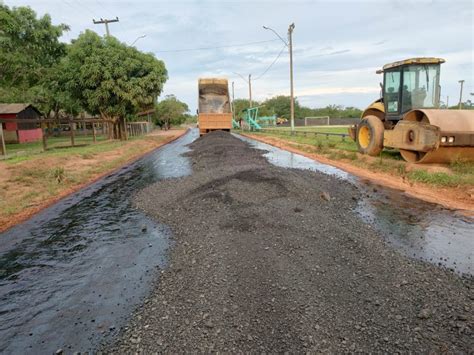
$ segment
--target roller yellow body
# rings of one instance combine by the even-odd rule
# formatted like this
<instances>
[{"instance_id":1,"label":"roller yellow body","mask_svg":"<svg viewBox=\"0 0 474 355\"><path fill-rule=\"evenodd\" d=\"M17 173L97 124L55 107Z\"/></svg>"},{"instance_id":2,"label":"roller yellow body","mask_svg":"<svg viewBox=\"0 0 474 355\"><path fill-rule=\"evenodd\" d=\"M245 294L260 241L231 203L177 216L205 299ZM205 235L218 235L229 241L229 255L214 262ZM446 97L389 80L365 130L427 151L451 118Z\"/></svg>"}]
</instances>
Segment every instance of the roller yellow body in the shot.
<instances>
[{"instance_id":1,"label":"roller yellow body","mask_svg":"<svg viewBox=\"0 0 474 355\"><path fill-rule=\"evenodd\" d=\"M361 118L361 123L350 128L350 135L357 142L360 152L369 155L378 155L384 147L397 148L406 161L417 163L447 163L457 160L474 161L474 110L455 110L439 109L439 65L445 61L439 58L413 58L385 65L378 73L384 73L383 97L374 102L365 109ZM427 101L431 107L422 107ZM385 85L392 85L388 89L384 90Z\"/></svg>"}]
</instances>

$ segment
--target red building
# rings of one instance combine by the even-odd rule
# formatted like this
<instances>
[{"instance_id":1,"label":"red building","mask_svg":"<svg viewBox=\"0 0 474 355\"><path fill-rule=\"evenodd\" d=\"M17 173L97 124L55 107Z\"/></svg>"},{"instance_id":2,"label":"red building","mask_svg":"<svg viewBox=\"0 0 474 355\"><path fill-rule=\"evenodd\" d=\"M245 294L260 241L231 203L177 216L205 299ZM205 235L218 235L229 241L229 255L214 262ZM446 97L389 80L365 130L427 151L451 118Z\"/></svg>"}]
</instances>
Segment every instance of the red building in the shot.
<instances>
[{"instance_id":1,"label":"red building","mask_svg":"<svg viewBox=\"0 0 474 355\"><path fill-rule=\"evenodd\" d=\"M5 141L7 143L22 143L36 141L42 139L42 129L35 123L27 123L3 122L2 125ZM18 103L20 104L0 104L0 120L19 119L38 119L41 117L41 113L36 108L30 104Z\"/></svg>"}]
</instances>

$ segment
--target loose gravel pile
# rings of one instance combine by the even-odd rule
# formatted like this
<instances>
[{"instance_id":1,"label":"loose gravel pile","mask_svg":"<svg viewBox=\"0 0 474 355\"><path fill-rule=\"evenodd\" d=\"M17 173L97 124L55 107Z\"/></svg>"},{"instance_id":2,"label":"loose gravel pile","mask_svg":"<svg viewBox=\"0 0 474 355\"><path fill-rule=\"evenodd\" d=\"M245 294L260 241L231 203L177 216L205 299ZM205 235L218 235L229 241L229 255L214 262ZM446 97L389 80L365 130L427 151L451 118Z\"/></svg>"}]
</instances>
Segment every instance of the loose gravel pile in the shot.
<instances>
[{"instance_id":1,"label":"loose gravel pile","mask_svg":"<svg viewBox=\"0 0 474 355\"><path fill-rule=\"evenodd\" d=\"M135 199L136 205L161 222L168 224L173 230L175 243L170 252L170 266L160 274L153 293L137 311L117 342L105 350L124 352L252 351L266 352L415 351L472 352L472 302L474 298L472 279L463 279L449 272L424 263L408 259L385 245L381 237L354 212L359 193L356 187L348 183L320 173L279 168L269 164L259 151L227 133L213 132L193 142L189 155L193 164L193 176L159 182L140 192Z\"/></svg>"}]
</instances>

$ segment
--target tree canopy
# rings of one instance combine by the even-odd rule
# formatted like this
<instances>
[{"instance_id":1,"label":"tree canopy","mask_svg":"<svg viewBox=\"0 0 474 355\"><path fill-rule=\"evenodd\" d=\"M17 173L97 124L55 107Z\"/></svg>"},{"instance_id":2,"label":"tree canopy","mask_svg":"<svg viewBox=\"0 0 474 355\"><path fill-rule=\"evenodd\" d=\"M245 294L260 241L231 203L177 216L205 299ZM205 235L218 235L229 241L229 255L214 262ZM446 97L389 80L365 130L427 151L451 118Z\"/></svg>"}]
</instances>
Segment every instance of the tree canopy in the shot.
<instances>
[{"instance_id":1,"label":"tree canopy","mask_svg":"<svg viewBox=\"0 0 474 355\"><path fill-rule=\"evenodd\" d=\"M49 14L37 19L36 13L30 7L9 7L0 3L0 100L4 102L21 101L33 101L43 78L48 75L52 67L57 64L66 53L66 44L58 41L62 34L70 28L66 24L53 25Z\"/></svg>"},{"instance_id":2,"label":"tree canopy","mask_svg":"<svg viewBox=\"0 0 474 355\"><path fill-rule=\"evenodd\" d=\"M83 108L93 114L98 114L107 118L115 118L124 116L152 106L156 98L160 94L167 79L167 72L163 62L155 58L153 54L143 53L134 48L121 43L114 37L101 37L92 31L88 30L72 42L69 52L61 64L66 89L70 92L72 97L77 99Z\"/></svg>"},{"instance_id":3,"label":"tree canopy","mask_svg":"<svg viewBox=\"0 0 474 355\"><path fill-rule=\"evenodd\" d=\"M189 109L186 103L180 101L173 95L167 95L164 100L161 101L155 105L155 114L154 118L156 124L169 130L171 123L176 125L184 123L190 116L186 113L190 110Z\"/></svg>"},{"instance_id":4,"label":"tree canopy","mask_svg":"<svg viewBox=\"0 0 474 355\"><path fill-rule=\"evenodd\" d=\"M295 98L295 118L326 116L344 118L360 117L362 112L360 109L353 107L346 107L338 105L329 105L323 108L311 108L303 106L299 103L297 98ZM259 106L259 116L267 116L278 115L276 116L290 119L290 96L279 96L273 97L262 102L253 101L253 106ZM249 104L248 100L244 99L235 99L234 102L235 112L238 117L241 116L244 109L248 108Z\"/></svg>"}]
</instances>

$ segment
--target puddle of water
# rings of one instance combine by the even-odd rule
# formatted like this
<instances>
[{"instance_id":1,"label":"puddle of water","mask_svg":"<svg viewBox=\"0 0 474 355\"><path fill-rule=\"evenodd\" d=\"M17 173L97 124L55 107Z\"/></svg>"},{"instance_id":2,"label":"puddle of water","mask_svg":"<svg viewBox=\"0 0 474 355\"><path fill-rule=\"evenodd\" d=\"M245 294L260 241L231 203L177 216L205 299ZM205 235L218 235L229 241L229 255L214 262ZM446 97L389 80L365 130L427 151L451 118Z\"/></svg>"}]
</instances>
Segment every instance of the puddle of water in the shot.
<instances>
[{"instance_id":1,"label":"puddle of water","mask_svg":"<svg viewBox=\"0 0 474 355\"><path fill-rule=\"evenodd\" d=\"M131 206L131 198L136 191L157 180L188 175L192 171L189 159L180 155L190 150L185 146L198 137L198 132L194 130L178 140L157 150L151 154L50 207L26 222L0 235L0 353L51 353L61 348L67 351L91 351L108 336L117 332L128 316L148 292L156 268L166 266L165 252L170 243L168 227L156 223Z\"/></svg>"},{"instance_id":2,"label":"puddle of water","mask_svg":"<svg viewBox=\"0 0 474 355\"><path fill-rule=\"evenodd\" d=\"M348 181L357 185L363 194L356 211L366 222L373 225L381 234L387 242L407 256L430 262L436 265L448 268L461 275L473 275L474 267L474 219L460 215L454 211L407 196L403 192L372 184L361 180L337 168L316 162L308 158L238 135L234 136L247 142L254 148L267 151L264 155L269 162L277 166L288 168L305 169L329 174Z\"/></svg>"},{"instance_id":3,"label":"puddle of water","mask_svg":"<svg viewBox=\"0 0 474 355\"><path fill-rule=\"evenodd\" d=\"M356 211L362 216L365 221L375 226L375 228L383 232L385 240L408 256L430 262L439 266L448 268L461 275L473 275L474 269L474 219L461 215L455 211L449 210L437 205L421 201L406 195L402 192L378 186L372 186L368 181L360 187L365 196L360 202ZM373 192L374 187L378 192Z\"/></svg>"},{"instance_id":4,"label":"puddle of water","mask_svg":"<svg viewBox=\"0 0 474 355\"><path fill-rule=\"evenodd\" d=\"M344 171L335 167L320 163L304 156L280 149L271 145L260 142L237 134L232 134L236 137L246 142L254 148L267 151L264 155L270 163L276 166L287 168L303 169L320 172L330 175L332 175L344 180L348 180L352 179L351 175Z\"/></svg>"}]
</instances>

